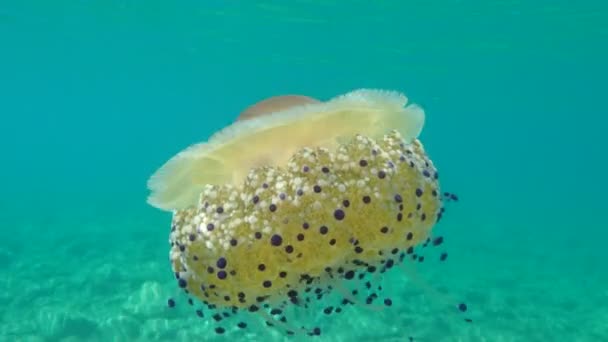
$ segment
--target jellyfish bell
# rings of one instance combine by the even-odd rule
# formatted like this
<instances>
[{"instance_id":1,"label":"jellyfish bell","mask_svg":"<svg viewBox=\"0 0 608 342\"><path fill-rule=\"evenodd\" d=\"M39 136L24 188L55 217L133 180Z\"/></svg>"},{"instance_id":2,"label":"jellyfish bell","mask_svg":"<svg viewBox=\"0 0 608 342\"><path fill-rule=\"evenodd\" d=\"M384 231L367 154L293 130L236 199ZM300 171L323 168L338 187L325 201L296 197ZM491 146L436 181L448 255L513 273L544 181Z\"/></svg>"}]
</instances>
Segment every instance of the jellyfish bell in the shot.
<instances>
[{"instance_id":1,"label":"jellyfish bell","mask_svg":"<svg viewBox=\"0 0 608 342\"><path fill-rule=\"evenodd\" d=\"M262 100L247 108L237 117L237 121L241 121L248 120L275 113L282 112L288 109L295 107L321 103L322 102L314 98L302 95L282 95L278 96L275 96ZM256 156L252 156L251 166L256 167L273 164L273 157L276 158L280 155L281 148L274 148L270 147L265 152Z\"/></svg>"},{"instance_id":2,"label":"jellyfish bell","mask_svg":"<svg viewBox=\"0 0 608 342\"><path fill-rule=\"evenodd\" d=\"M241 121L277 112L298 106L321 103L322 102L314 98L302 95L282 95L268 98L258 102L248 107L238 116L237 120Z\"/></svg>"},{"instance_id":3,"label":"jellyfish bell","mask_svg":"<svg viewBox=\"0 0 608 342\"><path fill-rule=\"evenodd\" d=\"M404 140L410 142L418 136L424 123L424 111L415 104L407 105L407 98L399 92L368 89L360 89L322 102L307 96L293 95L275 97L264 100L246 109L233 124L214 134L208 141L191 146L174 156L149 179L148 186L151 192L147 202L153 206L165 210L183 209L196 204L203 187L208 184L240 184L252 168L262 166L284 166L295 152L304 147L312 148L321 146L333 150L340 143L358 134L377 139L392 129L399 131Z\"/></svg>"}]
</instances>

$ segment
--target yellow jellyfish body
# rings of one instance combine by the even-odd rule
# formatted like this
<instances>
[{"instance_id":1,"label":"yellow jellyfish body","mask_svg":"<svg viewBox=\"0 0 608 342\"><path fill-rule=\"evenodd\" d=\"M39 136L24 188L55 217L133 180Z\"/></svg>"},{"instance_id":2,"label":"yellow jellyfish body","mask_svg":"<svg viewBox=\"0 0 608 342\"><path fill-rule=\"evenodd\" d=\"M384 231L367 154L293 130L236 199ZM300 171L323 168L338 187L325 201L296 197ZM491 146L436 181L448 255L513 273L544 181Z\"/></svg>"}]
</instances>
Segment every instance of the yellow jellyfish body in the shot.
<instances>
[{"instance_id":1,"label":"yellow jellyfish body","mask_svg":"<svg viewBox=\"0 0 608 342\"><path fill-rule=\"evenodd\" d=\"M426 240L443 211L436 169L417 138L424 123L424 112L419 106L408 104L405 96L397 92L374 90L357 90L323 102L306 97L294 96L275 98L247 109L237 122L213 136L208 142L190 147L167 162L150 180L151 195L148 202L161 209L173 211L170 259L179 285L190 294L215 307L258 311L263 304L271 308L302 304L316 288L340 290L339 282L356 282L367 274L388 268L412 252L413 247Z\"/></svg>"}]
</instances>

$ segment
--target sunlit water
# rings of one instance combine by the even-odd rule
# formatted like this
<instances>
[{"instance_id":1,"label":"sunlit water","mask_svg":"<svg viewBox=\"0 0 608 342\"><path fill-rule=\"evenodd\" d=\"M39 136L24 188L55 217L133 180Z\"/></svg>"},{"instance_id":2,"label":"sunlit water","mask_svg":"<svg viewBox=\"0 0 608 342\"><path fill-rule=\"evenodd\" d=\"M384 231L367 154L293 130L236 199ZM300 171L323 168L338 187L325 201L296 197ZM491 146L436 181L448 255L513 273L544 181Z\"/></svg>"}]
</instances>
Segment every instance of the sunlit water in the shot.
<instances>
[{"instance_id":1,"label":"sunlit water","mask_svg":"<svg viewBox=\"0 0 608 342\"><path fill-rule=\"evenodd\" d=\"M416 271L431 289L412 284L399 268L385 277L385 291L393 296L396 305L377 312L355 305L338 317L314 312L306 321L324 327L318 340L455 341L608 341L608 273L605 265L607 169L605 154L608 9L602 1L393 1L258 1L244 2L14 1L0 2L0 131L2 191L0 215L0 341L257 340L282 340L286 336L260 323L245 331L216 336L214 321L197 317L180 295L167 258L170 215L146 205L146 180L164 161L188 145L207 139L213 132L233 122L242 109L263 98L280 93L299 93L323 99L361 87L397 89L425 108L428 117L421 139L442 175L442 186L460 195L437 228L451 257L444 263L430 260ZM433 289L467 304L473 323L465 323L451 304L433 295ZM166 307L169 297L180 298L175 309Z\"/></svg>"}]
</instances>

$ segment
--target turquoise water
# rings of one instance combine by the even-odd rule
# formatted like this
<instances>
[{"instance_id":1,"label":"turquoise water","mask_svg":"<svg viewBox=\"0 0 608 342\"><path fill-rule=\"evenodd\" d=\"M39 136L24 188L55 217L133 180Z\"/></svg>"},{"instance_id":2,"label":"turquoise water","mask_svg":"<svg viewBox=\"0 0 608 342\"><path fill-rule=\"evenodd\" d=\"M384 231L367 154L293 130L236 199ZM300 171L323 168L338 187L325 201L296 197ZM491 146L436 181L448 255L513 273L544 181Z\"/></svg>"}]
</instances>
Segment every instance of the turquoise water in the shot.
<instances>
[{"instance_id":1,"label":"turquoise water","mask_svg":"<svg viewBox=\"0 0 608 342\"><path fill-rule=\"evenodd\" d=\"M399 304L378 312L355 305L341 316L312 315L307 320L323 327L319 341L406 341L411 336L417 341L608 341L608 291L606 199L608 169L605 154L608 24L608 6L600 1L256 1L145 1L0 1L0 144L2 151L0 214L0 341L284 340L285 336L262 324L242 333L215 335L213 321L196 317L182 299L174 310L167 309L167 298L180 296L167 258L170 215L146 205L148 177L172 155L234 121L240 110L263 98L281 93L299 93L324 99L358 88L380 88L400 90L428 113L421 140L442 175L442 187L460 195L438 227L451 256L445 264L430 261L417 272L431 286L468 305L473 324L466 323L428 290L406 283L399 269L387 276L385 287Z\"/></svg>"}]
</instances>

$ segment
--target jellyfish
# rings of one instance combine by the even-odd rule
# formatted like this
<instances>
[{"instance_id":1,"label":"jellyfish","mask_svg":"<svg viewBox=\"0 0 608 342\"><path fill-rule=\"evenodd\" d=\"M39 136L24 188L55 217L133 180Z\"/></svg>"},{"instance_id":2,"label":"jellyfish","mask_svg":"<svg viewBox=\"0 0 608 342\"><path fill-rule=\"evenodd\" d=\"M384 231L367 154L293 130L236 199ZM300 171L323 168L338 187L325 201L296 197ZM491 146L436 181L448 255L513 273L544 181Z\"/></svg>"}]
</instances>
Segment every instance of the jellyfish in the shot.
<instances>
[{"instance_id":1,"label":"jellyfish","mask_svg":"<svg viewBox=\"0 0 608 342\"><path fill-rule=\"evenodd\" d=\"M208 141L190 146L170 159L150 177L148 204L172 213L169 257L178 287L202 303L204 308L196 311L199 316L210 317L219 324L214 330L219 334L226 333L228 318L243 313L259 314L267 323L290 335L297 334L320 335L322 328L292 321L287 312L321 308L325 314L339 314L349 305L362 305L374 308L391 306L394 300L380 296L373 283L380 274L416 257L415 247L441 244L441 238L431 239L431 230L444 214L444 202L457 197L440 191L438 171L418 138L425 122L425 111L400 92L375 89L358 89L324 101L301 95L288 95L272 97L246 108L234 123L211 136ZM239 320L233 326L239 329L247 329L247 322ZM169 306L176 304L171 298Z\"/></svg>"}]
</instances>

